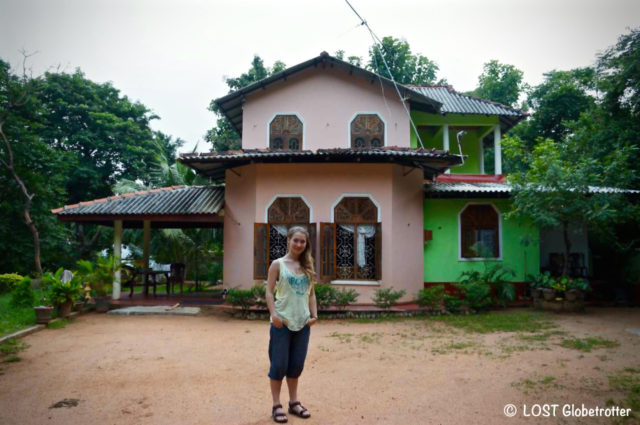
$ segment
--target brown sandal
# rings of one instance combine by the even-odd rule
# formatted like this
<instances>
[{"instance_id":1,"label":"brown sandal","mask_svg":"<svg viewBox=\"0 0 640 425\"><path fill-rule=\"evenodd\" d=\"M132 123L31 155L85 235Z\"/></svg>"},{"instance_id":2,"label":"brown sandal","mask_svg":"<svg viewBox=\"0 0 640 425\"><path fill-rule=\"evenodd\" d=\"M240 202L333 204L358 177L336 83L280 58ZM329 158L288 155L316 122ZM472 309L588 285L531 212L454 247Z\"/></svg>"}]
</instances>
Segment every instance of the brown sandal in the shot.
<instances>
[{"instance_id":1,"label":"brown sandal","mask_svg":"<svg viewBox=\"0 0 640 425\"><path fill-rule=\"evenodd\" d=\"M282 404L277 404L279 405L274 405L272 408L272 417L275 423L287 423L288 419L285 413L276 413L276 409L282 408Z\"/></svg>"},{"instance_id":2,"label":"brown sandal","mask_svg":"<svg viewBox=\"0 0 640 425\"><path fill-rule=\"evenodd\" d=\"M311 416L310 414L306 415L304 415L304 413L308 413L308 410L298 401L294 402L289 402L289 413L293 414L301 418L306 419L310 417ZM293 409L296 406L300 406L301 410L297 411Z\"/></svg>"}]
</instances>

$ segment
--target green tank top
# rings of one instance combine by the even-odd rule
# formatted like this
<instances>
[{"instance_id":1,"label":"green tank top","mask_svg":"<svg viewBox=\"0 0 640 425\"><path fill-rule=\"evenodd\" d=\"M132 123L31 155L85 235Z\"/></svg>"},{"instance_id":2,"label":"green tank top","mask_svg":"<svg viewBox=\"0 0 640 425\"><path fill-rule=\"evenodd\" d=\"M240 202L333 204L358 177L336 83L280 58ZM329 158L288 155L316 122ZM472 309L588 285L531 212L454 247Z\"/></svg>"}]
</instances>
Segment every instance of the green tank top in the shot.
<instances>
[{"instance_id":1,"label":"green tank top","mask_svg":"<svg viewBox=\"0 0 640 425\"><path fill-rule=\"evenodd\" d=\"M308 277L304 274L295 274L287 268L282 258L278 259L280 267L279 276L275 290L275 308L276 314L284 320L286 326L292 331L298 331L303 328L310 317L309 304L310 291L311 287Z\"/></svg>"}]
</instances>

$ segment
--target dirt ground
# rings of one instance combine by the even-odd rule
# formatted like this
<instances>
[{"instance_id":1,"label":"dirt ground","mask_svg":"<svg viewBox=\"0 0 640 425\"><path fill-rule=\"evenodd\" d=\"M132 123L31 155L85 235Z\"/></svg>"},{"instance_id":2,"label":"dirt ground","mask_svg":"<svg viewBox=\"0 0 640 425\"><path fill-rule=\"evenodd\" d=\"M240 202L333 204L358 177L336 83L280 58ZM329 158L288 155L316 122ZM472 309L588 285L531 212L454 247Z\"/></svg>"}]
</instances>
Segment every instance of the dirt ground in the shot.
<instances>
[{"instance_id":1,"label":"dirt ground","mask_svg":"<svg viewBox=\"0 0 640 425\"><path fill-rule=\"evenodd\" d=\"M557 326L539 340L523 338L515 333L474 334L430 319L372 323L325 320L312 328L309 352L299 391L300 398L313 415L307 420L289 416L289 423L324 424L610 424L612 419L564 417L559 410L554 417L525 417L522 410L525 403L532 413L532 404L570 404L605 407L607 399L621 400L624 395L610 390L608 378L626 367L640 367L640 338L626 329L640 329L640 309L594 309L583 315L550 315ZM271 403L267 373L268 322L231 319L225 313L207 313L198 317L85 315L75 318L66 328L45 330L23 338L29 347L18 354L23 360L13 363L0 363L0 425L53 424L134 424L270 424ZM620 342L617 348L599 348L587 353L558 346L562 338L596 336ZM50 406L66 399L78 399L77 406L54 408ZM510 402L519 409L514 417L505 417L504 406ZM282 402L289 401L284 389Z\"/></svg>"}]
</instances>

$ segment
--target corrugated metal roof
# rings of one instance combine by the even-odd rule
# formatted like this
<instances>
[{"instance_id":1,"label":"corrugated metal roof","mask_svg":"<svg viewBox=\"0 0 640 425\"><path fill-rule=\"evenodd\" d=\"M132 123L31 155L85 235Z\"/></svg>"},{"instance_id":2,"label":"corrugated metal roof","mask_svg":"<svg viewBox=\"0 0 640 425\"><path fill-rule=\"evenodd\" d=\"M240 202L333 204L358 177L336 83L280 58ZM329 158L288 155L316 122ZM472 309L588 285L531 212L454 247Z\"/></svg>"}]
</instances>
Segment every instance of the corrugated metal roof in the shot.
<instances>
[{"instance_id":1,"label":"corrugated metal roof","mask_svg":"<svg viewBox=\"0 0 640 425\"><path fill-rule=\"evenodd\" d=\"M216 186L174 186L124 194L66 206L50 211L61 216L92 215L121 215L125 216L148 215L192 215L217 214L224 204L224 187Z\"/></svg>"},{"instance_id":2,"label":"corrugated metal roof","mask_svg":"<svg viewBox=\"0 0 640 425\"><path fill-rule=\"evenodd\" d=\"M459 194L462 196L470 194L488 195L493 194L499 197L510 196L513 187L508 183L472 183L466 182L462 183L440 182L425 182L425 192L434 194L436 196L439 194ZM624 189L608 187L603 187L589 186L589 193L608 193L631 194L640 194L640 190Z\"/></svg>"},{"instance_id":3,"label":"corrugated metal roof","mask_svg":"<svg viewBox=\"0 0 640 425\"><path fill-rule=\"evenodd\" d=\"M479 114L486 115L496 115L516 117L523 117L527 115L524 112L496 102L478 98L457 92L450 86L408 86L413 90L421 94L431 98L443 104L441 108L441 113Z\"/></svg>"}]
</instances>

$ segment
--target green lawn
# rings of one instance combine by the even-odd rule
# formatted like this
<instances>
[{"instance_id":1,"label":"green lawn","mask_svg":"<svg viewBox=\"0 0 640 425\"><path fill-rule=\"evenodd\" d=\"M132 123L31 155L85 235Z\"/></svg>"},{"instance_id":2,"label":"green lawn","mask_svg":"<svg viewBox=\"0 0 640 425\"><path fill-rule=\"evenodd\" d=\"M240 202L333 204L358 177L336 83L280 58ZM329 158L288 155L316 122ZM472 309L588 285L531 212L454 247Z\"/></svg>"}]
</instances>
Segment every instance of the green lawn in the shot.
<instances>
[{"instance_id":1,"label":"green lawn","mask_svg":"<svg viewBox=\"0 0 640 425\"><path fill-rule=\"evenodd\" d=\"M1 336L35 325L36 319L34 310L32 307L26 308L15 308L10 305L11 294L0 295L0 336Z\"/></svg>"}]
</instances>

